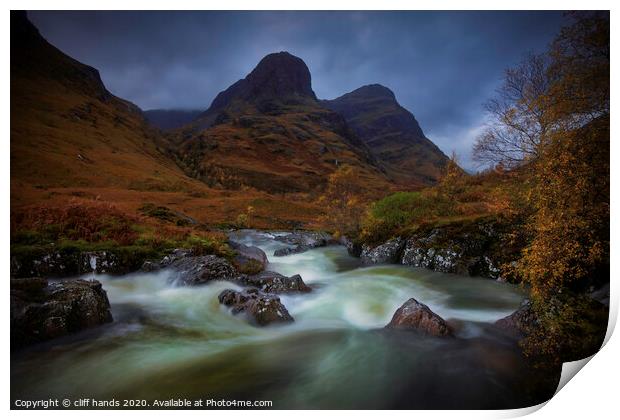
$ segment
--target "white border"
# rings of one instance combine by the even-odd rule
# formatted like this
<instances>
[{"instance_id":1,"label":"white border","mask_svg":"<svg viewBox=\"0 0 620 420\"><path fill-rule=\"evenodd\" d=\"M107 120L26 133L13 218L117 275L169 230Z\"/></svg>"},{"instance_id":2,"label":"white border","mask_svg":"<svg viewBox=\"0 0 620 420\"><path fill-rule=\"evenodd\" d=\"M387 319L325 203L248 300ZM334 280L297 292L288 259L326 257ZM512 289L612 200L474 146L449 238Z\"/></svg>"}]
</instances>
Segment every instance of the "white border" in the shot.
<instances>
[{"instance_id":1,"label":"white border","mask_svg":"<svg viewBox=\"0 0 620 420\"><path fill-rule=\"evenodd\" d=\"M510 418L532 413L532 418L610 418L617 415L618 405L617 388L618 384L620 345L617 338L612 336L604 347L578 375L577 379L570 381L548 404L521 410L480 411L392 411L388 413L335 411L323 411L315 413L311 411L270 411L246 413L227 411L166 412L161 411L115 412L113 416L150 418L171 415L199 419L213 416L231 418L246 416L275 419L312 418L316 416L368 418L385 415L403 419L418 416L425 418ZM86 3L75 0L62 0L53 2L37 0L7 1L8 9L57 9L96 10L110 9L121 10L144 9L175 10L258 10L408 10L549 10L612 9L612 70L617 56L615 22L614 2L593 0L587 1L564 1L528 0L499 2L486 0L423 2L383 0L379 3L365 0L353 1L317 0L310 2L293 2L280 0L249 1L229 0L225 2L177 0L173 2L157 0L148 1L114 0ZM4 196L2 235L4 239L1 267L7 278L9 271L9 222L10 204L9 200L10 182L9 119L10 107L9 82L10 78L9 55L10 18L8 11L4 14L0 57L4 58L2 91L3 151L0 155L2 172L1 180ZM2 407L9 411L9 400L10 356L7 337L9 337L8 278L5 279L2 323L4 342L2 353ZM90 419L106 419L111 413L106 411L82 412L53 411L45 412L10 411L10 416L23 418L52 419L82 418L85 414ZM617 170L611 168L613 212L618 194ZM618 266L613 257L617 252L613 241L611 279L618 279ZM613 294L610 328L617 318L618 298ZM618 225L612 216L612 237L617 239ZM618 161L618 149L612 141L612 161ZM616 132L617 122L614 114L611 121L612 134ZM617 293L617 280L612 280L612 293ZM612 97L616 97L616 85L612 80Z\"/></svg>"}]
</instances>

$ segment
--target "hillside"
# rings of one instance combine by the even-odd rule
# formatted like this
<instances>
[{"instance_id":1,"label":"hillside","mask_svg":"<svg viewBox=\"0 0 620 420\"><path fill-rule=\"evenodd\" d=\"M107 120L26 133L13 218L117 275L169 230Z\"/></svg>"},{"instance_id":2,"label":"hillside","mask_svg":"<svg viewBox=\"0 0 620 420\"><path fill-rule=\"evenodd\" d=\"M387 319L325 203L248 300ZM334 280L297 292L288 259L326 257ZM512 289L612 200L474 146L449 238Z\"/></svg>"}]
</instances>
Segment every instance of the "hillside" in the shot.
<instances>
[{"instance_id":1,"label":"hillside","mask_svg":"<svg viewBox=\"0 0 620 420\"><path fill-rule=\"evenodd\" d=\"M361 87L336 99L321 101L325 106L341 114L356 134L360 138L386 170L388 175L397 182L405 184L418 184L431 185L437 182L448 159L444 153L425 136L414 116L398 103L393 91L381 85L375 84Z\"/></svg>"},{"instance_id":2,"label":"hillside","mask_svg":"<svg viewBox=\"0 0 620 420\"><path fill-rule=\"evenodd\" d=\"M166 141L147 125L138 107L111 94L102 83L98 71L69 57L48 43L28 20L25 14L11 13L11 179L13 183L25 183L45 187L59 187L76 186L129 188L139 190L155 190L168 191L193 188L196 183L184 175L173 162L160 151Z\"/></svg>"},{"instance_id":3,"label":"hillside","mask_svg":"<svg viewBox=\"0 0 620 420\"><path fill-rule=\"evenodd\" d=\"M138 107L110 93L103 84L97 70L71 58L47 42L30 22L24 12L11 12L11 215L18 215L30 207L63 208L69 203L106 202L129 214L139 214L144 203L152 203L186 214L201 223L212 225L231 223L251 205L254 210L253 222L256 226L269 227L302 226L312 223L320 209L304 197L276 197L255 191L232 192L212 189L203 183L186 175L165 151L171 147L159 131L148 124Z\"/></svg>"},{"instance_id":4,"label":"hillside","mask_svg":"<svg viewBox=\"0 0 620 420\"><path fill-rule=\"evenodd\" d=\"M349 127L341 115L322 106L312 90L310 72L302 60L285 52L267 55L246 78L240 80L218 95L208 110L190 125L177 132L174 139L180 164L188 174L212 186L236 189L251 187L275 193L318 191L326 181L327 177L341 165L346 164L360 168L362 175L360 181L370 190L382 190L390 186L390 182L370 152Z\"/></svg>"}]
</instances>

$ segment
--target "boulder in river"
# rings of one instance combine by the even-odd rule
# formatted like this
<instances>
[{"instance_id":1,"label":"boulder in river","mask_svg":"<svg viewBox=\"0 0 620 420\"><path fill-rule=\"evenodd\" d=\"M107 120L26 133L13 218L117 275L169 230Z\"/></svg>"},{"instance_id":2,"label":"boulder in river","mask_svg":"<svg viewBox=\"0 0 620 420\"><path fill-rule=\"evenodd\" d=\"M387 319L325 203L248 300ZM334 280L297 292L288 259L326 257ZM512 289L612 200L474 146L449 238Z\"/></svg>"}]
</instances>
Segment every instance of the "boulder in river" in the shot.
<instances>
[{"instance_id":1,"label":"boulder in river","mask_svg":"<svg viewBox=\"0 0 620 420\"><path fill-rule=\"evenodd\" d=\"M385 328L392 329L396 329L413 330L427 335L436 336L448 336L452 335L451 327L438 315L431 311L429 307L419 302L415 299L411 298L402 305L395 313L391 321Z\"/></svg>"},{"instance_id":2,"label":"boulder in river","mask_svg":"<svg viewBox=\"0 0 620 420\"><path fill-rule=\"evenodd\" d=\"M274 239L278 241L286 243L293 246L286 247L279 249L274 252L274 256L283 256L291 254L300 253L307 251L314 248L326 246L333 243L333 238L328 233L322 232L294 232L284 235L275 236Z\"/></svg>"},{"instance_id":3,"label":"boulder in river","mask_svg":"<svg viewBox=\"0 0 620 420\"><path fill-rule=\"evenodd\" d=\"M228 242L235 252L234 263L236 267L240 272L248 274L254 274L263 271L269 262L267 256L260 248L253 246L249 246L233 241Z\"/></svg>"},{"instance_id":4,"label":"boulder in river","mask_svg":"<svg viewBox=\"0 0 620 420\"><path fill-rule=\"evenodd\" d=\"M298 274L288 277L278 273L269 271L266 271L259 274L251 276L244 276L242 282L245 285L254 287L264 292L269 293L307 292L310 292L312 289L304 283L302 277Z\"/></svg>"},{"instance_id":5,"label":"boulder in river","mask_svg":"<svg viewBox=\"0 0 620 420\"><path fill-rule=\"evenodd\" d=\"M528 329L532 328L538 322L532 307L531 301L525 299L517 310L513 313L495 322L495 325L509 334L515 336L520 337L525 335Z\"/></svg>"},{"instance_id":6,"label":"boulder in river","mask_svg":"<svg viewBox=\"0 0 620 420\"><path fill-rule=\"evenodd\" d=\"M198 285L207 283L216 280L232 280L238 276L238 272L226 259L212 255L205 255L207 256L189 257L179 259L171 263L169 267L178 272L177 283L184 285Z\"/></svg>"},{"instance_id":7,"label":"boulder in river","mask_svg":"<svg viewBox=\"0 0 620 420\"><path fill-rule=\"evenodd\" d=\"M38 342L55 338L113 321L107 295L100 282L93 280L63 280L51 282L40 278L11 279L11 348L15 349Z\"/></svg>"},{"instance_id":8,"label":"boulder in river","mask_svg":"<svg viewBox=\"0 0 620 420\"><path fill-rule=\"evenodd\" d=\"M396 263L399 259L400 254L404 244L403 240L399 238L395 238L380 245L375 247L363 246L360 256L363 264L369 265L374 264L383 264Z\"/></svg>"},{"instance_id":9,"label":"boulder in river","mask_svg":"<svg viewBox=\"0 0 620 420\"><path fill-rule=\"evenodd\" d=\"M257 289L248 289L244 291L238 291L227 289L220 293L218 297L219 302L224 305L232 308L232 314L238 314L243 313L251 323L259 326L263 326L274 323L286 323L294 321L293 317L289 314L286 308L280 301L279 297L275 295L263 293Z\"/></svg>"}]
</instances>

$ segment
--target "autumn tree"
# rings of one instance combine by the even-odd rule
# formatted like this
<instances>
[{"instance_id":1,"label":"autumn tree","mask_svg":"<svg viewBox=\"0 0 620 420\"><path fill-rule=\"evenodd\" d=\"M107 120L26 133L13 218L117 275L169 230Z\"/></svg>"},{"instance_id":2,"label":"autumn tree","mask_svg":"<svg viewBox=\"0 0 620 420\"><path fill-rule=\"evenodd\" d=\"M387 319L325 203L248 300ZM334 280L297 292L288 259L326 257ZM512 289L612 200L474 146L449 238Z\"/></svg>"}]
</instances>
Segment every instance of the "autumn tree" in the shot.
<instances>
[{"instance_id":1,"label":"autumn tree","mask_svg":"<svg viewBox=\"0 0 620 420\"><path fill-rule=\"evenodd\" d=\"M547 55L529 55L520 65L513 69L506 70L503 84L496 90L496 96L488 101L484 106L489 118L488 124L483 132L476 140L473 151L474 159L484 164L495 164L499 163L508 168L513 168L525 162L536 160L540 155L552 123L552 119L546 94L553 81L548 71L549 59Z\"/></svg>"},{"instance_id":2,"label":"autumn tree","mask_svg":"<svg viewBox=\"0 0 620 420\"><path fill-rule=\"evenodd\" d=\"M566 286L579 291L597 281L602 266L608 264L609 242L609 138L609 20L599 15L576 15L575 24L564 29L553 44L550 55L552 59L549 70L555 81L544 94L554 127L532 171L532 188L528 197L534 212L529 226L533 239L521 263L523 276L533 286L533 292L545 298Z\"/></svg>"},{"instance_id":3,"label":"autumn tree","mask_svg":"<svg viewBox=\"0 0 620 420\"><path fill-rule=\"evenodd\" d=\"M325 192L320 198L320 202L325 206L325 213L321 220L326 226L337 234L351 234L359 229L361 219L365 210L364 195L363 196L364 189L360 182L360 176L359 169L348 165L341 165L338 169L329 176Z\"/></svg>"},{"instance_id":4,"label":"autumn tree","mask_svg":"<svg viewBox=\"0 0 620 420\"><path fill-rule=\"evenodd\" d=\"M532 307L539 321L522 343L526 353L545 357L556 362L587 356L600 347L606 326L604 312L582 292L609 281L609 159L610 143L609 120L609 15L605 13L577 13L572 15L573 24L563 28L545 56L532 56L517 68L506 73L506 80L498 95L488 108L495 122L475 144L475 156L481 161L500 163L510 167L527 165L528 180L525 198L529 219L525 229L530 241L516 267L516 274L531 286Z\"/></svg>"},{"instance_id":5,"label":"autumn tree","mask_svg":"<svg viewBox=\"0 0 620 420\"><path fill-rule=\"evenodd\" d=\"M466 174L460 166L458 160L457 154L453 151L450 158L446 164L438 186L439 191L445 195L448 199L454 200L456 195L461 190L465 187L463 183Z\"/></svg>"}]
</instances>

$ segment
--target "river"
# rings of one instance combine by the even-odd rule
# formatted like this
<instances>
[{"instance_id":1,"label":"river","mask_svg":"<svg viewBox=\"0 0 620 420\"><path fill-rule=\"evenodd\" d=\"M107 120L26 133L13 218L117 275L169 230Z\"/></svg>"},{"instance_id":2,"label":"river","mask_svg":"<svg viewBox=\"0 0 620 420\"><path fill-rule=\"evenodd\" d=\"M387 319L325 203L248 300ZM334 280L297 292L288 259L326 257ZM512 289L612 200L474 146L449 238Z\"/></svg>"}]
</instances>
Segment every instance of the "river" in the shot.
<instances>
[{"instance_id":1,"label":"river","mask_svg":"<svg viewBox=\"0 0 620 420\"><path fill-rule=\"evenodd\" d=\"M225 288L242 289L230 282L215 282L199 287L179 287L171 284L175 274L167 270L151 273L137 272L121 276L89 275L102 282L111 303L114 323L32 347L11 356L11 399L66 398L128 399L211 398L216 399L271 400L274 408L513 408L533 405L550 396L551 388L531 390L542 379L526 364L515 342L496 330L491 323L515 311L525 294L520 288L486 279L457 276L397 265L363 267L340 246L331 246L282 257L273 257L273 250L284 246L271 233L241 231L235 240L262 248L271 259L268 269L287 275L299 274L313 290L310 294L282 295L281 300L295 319L293 324L256 328L218 303L217 296ZM441 339L405 332L382 330L398 307L413 296L456 327L456 338Z\"/></svg>"}]
</instances>

